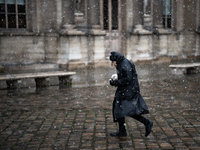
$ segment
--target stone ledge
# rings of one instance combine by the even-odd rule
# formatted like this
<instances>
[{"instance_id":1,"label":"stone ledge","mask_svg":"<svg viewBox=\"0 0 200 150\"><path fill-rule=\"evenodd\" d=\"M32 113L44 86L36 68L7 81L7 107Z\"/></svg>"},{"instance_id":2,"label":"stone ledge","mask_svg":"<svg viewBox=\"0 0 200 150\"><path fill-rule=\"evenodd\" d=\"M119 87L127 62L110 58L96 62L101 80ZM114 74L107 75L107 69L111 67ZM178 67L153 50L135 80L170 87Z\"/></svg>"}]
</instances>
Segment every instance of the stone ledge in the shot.
<instances>
[{"instance_id":1,"label":"stone ledge","mask_svg":"<svg viewBox=\"0 0 200 150\"><path fill-rule=\"evenodd\" d=\"M87 67L87 64L82 61L72 61L70 62L66 63L68 64L59 64L59 67L62 68L69 70L72 69L83 68Z\"/></svg>"},{"instance_id":2,"label":"stone ledge","mask_svg":"<svg viewBox=\"0 0 200 150\"><path fill-rule=\"evenodd\" d=\"M26 32L1 32L0 35L3 36L28 36L39 35L37 36L42 35L38 33Z\"/></svg>"},{"instance_id":3,"label":"stone ledge","mask_svg":"<svg viewBox=\"0 0 200 150\"><path fill-rule=\"evenodd\" d=\"M110 67L111 66L111 62L108 60L96 60L93 62L89 63L89 65L96 67Z\"/></svg>"},{"instance_id":4,"label":"stone ledge","mask_svg":"<svg viewBox=\"0 0 200 150\"><path fill-rule=\"evenodd\" d=\"M155 30L155 33L160 34L173 34L174 32L163 28L159 28Z\"/></svg>"},{"instance_id":5,"label":"stone ledge","mask_svg":"<svg viewBox=\"0 0 200 150\"><path fill-rule=\"evenodd\" d=\"M153 34L153 32L148 30L144 29L142 25L137 25L135 29L133 29L132 34L141 35L149 35Z\"/></svg>"},{"instance_id":6,"label":"stone ledge","mask_svg":"<svg viewBox=\"0 0 200 150\"><path fill-rule=\"evenodd\" d=\"M151 30L153 31L145 29L142 25L137 25L133 31L132 30L131 34L136 35L145 35L158 34L162 35L175 34L180 34L179 32L175 32L171 30L166 29L161 27L157 27L153 29Z\"/></svg>"},{"instance_id":7,"label":"stone ledge","mask_svg":"<svg viewBox=\"0 0 200 150\"><path fill-rule=\"evenodd\" d=\"M79 31L75 29L69 30L70 29L65 30L67 29L62 29L60 32L61 35L75 35L73 36L81 35L85 35L87 34L81 31Z\"/></svg>"},{"instance_id":8,"label":"stone ledge","mask_svg":"<svg viewBox=\"0 0 200 150\"><path fill-rule=\"evenodd\" d=\"M90 34L93 35L106 35L108 33L106 31L102 30L90 30Z\"/></svg>"},{"instance_id":9,"label":"stone ledge","mask_svg":"<svg viewBox=\"0 0 200 150\"><path fill-rule=\"evenodd\" d=\"M1 31L0 36L46 36L44 35L49 36L58 36L59 34L51 32L44 33L32 32L13 32L9 31L11 32L2 32Z\"/></svg>"},{"instance_id":10,"label":"stone ledge","mask_svg":"<svg viewBox=\"0 0 200 150\"><path fill-rule=\"evenodd\" d=\"M111 64L110 61L106 60L96 60L91 62L90 61L87 65L85 62L81 61L73 61L69 62L66 64L59 64L59 67L65 69L69 70L74 69L82 68L91 67L110 67Z\"/></svg>"},{"instance_id":11,"label":"stone ledge","mask_svg":"<svg viewBox=\"0 0 200 150\"><path fill-rule=\"evenodd\" d=\"M86 30L84 31L83 29L83 31L75 29L62 29L60 32L61 35L70 35L74 36L81 35L96 35L100 36L101 35L105 36L106 35L106 31L97 29Z\"/></svg>"},{"instance_id":12,"label":"stone ledge","mask_svg":"<svg viewBox=\"0 0 200 150\"><path fill-rule=\"evenodd\" d=\"M173 58L166 56L160 56L157 58L152 60L152 64L160 64L164 63L168 64L171 63L171 59Z\"/></svg>"}]
</instances>

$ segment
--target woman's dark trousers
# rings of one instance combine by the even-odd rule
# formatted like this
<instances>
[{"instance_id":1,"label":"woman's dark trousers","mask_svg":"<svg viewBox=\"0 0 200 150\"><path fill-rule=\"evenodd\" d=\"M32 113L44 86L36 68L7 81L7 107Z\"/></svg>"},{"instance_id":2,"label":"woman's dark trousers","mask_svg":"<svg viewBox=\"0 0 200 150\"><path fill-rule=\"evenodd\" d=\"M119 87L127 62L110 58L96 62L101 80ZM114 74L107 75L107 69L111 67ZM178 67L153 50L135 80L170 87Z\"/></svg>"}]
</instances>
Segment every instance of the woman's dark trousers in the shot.
<instances>
[{"instance_id":1,"label":"woman's dark trousers","mask_svg":"<svg viewBox=\"0 0 200 150\"><path fill-rule=\"evenodd\" d=\"M149 120L144 117L140 115L132 115L134 116L130 116L130 117L135 119L140 122L144 124L145 126L149 124ZM126 131L125 126L125 118L124 117L116 119L118 120L119 127L119 131L121 132L125 132Z\"/></svg>"}]
</instances>

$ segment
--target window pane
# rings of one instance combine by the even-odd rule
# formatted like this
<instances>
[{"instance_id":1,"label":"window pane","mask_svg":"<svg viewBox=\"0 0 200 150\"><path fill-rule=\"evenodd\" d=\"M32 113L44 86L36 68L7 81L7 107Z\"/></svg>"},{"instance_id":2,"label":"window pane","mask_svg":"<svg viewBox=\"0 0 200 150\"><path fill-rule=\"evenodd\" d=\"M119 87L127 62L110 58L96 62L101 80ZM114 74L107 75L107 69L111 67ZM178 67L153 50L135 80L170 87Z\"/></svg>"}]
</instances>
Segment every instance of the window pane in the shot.
<instances>
[{"instance_id":1,"label":"window pane","mask_svg":"<svg viewBox=\"0 0 200 150\"><path fill-rule=\"evenodd\" d=\"M5 4L1 4L0 2L0 12L5 12Z\"/></svg>"},{"instance_id":2,"label":"window pane","mask_svg":"<svg viewBox=\"0 0 200 150\"><path fill-rule=\"evenodd\" d=\"M167 14L165 15L171 15L171 7L167 7Z\"/></svg>"},{"instance_id":3,"label":"window pane","mask_svg":"<svg viewBox=\"0 0 200 150\"><path fill-rule=\"evenodd\" d=\"M106 31L109 27L109 22L108 17L109 19L108 12L108 0L104 0L103 4L104 6L104 12L103 10L104 14L104 28Z\"/></svg>"},{"instance_id":4,"label":"window pane","mask_svg":"<svg viewBox=\"0 0 200 150\"><path fill-rule=\"evenodd\" d=\"M5 0L0 0L0 4L5 4Z\"/></svg>"},{"instance_id":5,"label":"window pane","mask_svg":"<svg viewBox=\"0 0 200 150\"><path fill-rule=\"evenodd\" d=\"M11 4L7 4L7 6L8 12L12 12L15 13L16 12L15 9L15 5Z\"/></svg>"},{"instance_id":6,"label":"window pane","mask_svg":"<svg viewBox=\"0 0 200 150\"><path fill-rule=\"evenodd\" d=\"M118 0L112 0L112 29L115 29L113 30L118 29Z\"/></svg>"},{"instance_id":7,"label":"window pane","mask_svg":"<svg viewBox=\"0 0 200 150\"><path fill-rule=\"evenodd\" d=\"M166 5L166 1L164 0L163 1L163 5Z\"/></svg>"},{"instance_id":8,"label":"window pane","mask_svg":"<svg viewBox=\"0 0 200 150\"><path fill-rule=\"evenodd\" d=\"M25 5L25 0L17 0L17 4L20 5Z\"/></svg>"},{"instance_id":9,"label":"window pane","mask_svg":"<svg viewBox=\"0 0 200 150\"><path fill-rule=\"evenodd\" d=\"M7 0L7 4L15 4L15 0Z\"/></svg>"},{"instance_id":10,"label":"window pane","mask_svg":"<svg viewBox=\"0 0 200 150\"><path fill-rule=\"evenodd\" d=\"M167 0L167 6L171 6L171 0Z\"/></svg>"},{"instance_id":11,"label":"window pane","mask_svg":"<svg viewBox=\"0 0 200 150\"><path fill-rule=\"evenodd\" d=\"M166 15L165 11L165 7L163 7L163 15Z\"/></svg>"},{"instance_id":12,"label":"window pane","mask_svg":"<svg viewBox=\"0 0 200 150\"><path fill-rule=\"evenodd\" d=\"M19 14L18 19L19 28L26 28L26 16L24 15L20 15Z\"/></svg>"},{"instance_id":13,"label":"window pane","mask_svg":"<svg viewBox=\"0 0 200 150\"><path fill-rule=\"evenodd\" d=\"M6 20L5 15L1 14L0 15L0 28L6 28Z\"/></svg>"},{"instance_id":14,"label":"window pane","mask_svg":"<svg viewBox=\"0 0 200 150\"><path fill-rule=\"evenodd\" d=\"M166 7L165 4L166 4L165 0L163 0L163 15L167 14L165 12Z\"/></svg>"},{"instance_id":15,"label":"window pane","mask_svg":"<svg viewBox=\"0 0 200 150\"><path fill-rule=\"evenodd\" d=\"M0 4L5 4L5 0L0 0Z\"/></svg>"},{"instance_id":16,"label":"window pane","mask_svg":"<svg viewBox=\"0 0 200 150\"><path fill-rule=\"evenodd\" d=\"M18 5L18 13L25 13L26 12L25 5Z\"/></svg>"},{"instance_id":17,"label":"window pane","mask_svg":"<svg viewBox=\"0 0 200 150\"><path fill-rule=\"evenodd\" d=\"M16 28L16 15L8 15L8 28Z\"/></svg>"},{"instance_id":18,"label":"window pane","mask_svg":"<svg viewBox=\"0 0 200 150\"><path fill-rule=\"evenodd\" d=\"M163 15L171 15L171 0L163 0ZM167 1L167 6L166 4Z\"/></svg>"},{"instance_id":19,"label":"window pane","mask_svg":"<svg viewBox=\"0 0 200 150\"><path fill-rule=\"evenodd\" d=\"M170 17L168 18L167 19L167 28L171 28L171 17Z\"/></svg>"}]
</instances>

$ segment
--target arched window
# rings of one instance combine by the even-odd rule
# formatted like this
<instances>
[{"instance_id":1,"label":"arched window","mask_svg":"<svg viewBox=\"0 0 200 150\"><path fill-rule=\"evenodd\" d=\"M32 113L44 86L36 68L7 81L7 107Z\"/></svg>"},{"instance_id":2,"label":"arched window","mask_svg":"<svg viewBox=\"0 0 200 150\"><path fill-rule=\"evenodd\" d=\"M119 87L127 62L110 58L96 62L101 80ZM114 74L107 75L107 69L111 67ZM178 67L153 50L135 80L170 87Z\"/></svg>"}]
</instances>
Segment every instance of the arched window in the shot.
<instances>
[{"instance_id":1,"label":"arched window","mask_svg":"<svg viewBox=\"0 0 200 150\"><path fill-rule=\"evenodd\" d=\"M26 9L25 0L0 0L0 28L26 28Z\"/></svg>"}]
</instances>

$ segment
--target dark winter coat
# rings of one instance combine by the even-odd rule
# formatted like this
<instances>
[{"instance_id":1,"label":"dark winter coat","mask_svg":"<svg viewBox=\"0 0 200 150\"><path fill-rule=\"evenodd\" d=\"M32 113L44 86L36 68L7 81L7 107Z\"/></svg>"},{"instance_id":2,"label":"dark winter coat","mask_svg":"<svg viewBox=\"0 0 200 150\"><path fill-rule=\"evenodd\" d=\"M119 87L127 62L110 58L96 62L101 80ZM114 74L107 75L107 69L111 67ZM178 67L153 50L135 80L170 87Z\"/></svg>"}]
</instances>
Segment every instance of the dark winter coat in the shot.
<instances>
[{"instance_id":1,"label":"dark winter coat","mask_svg":"<svg viewBox=\"0 0 200 150\"><path fill-rule=\"evenodd\" d=\"M111 52L110 59L112 61L117 61L117 72L118 78L119 79L115 80L114 85L118 87L116 91L115 96L113 103L113 114L114 122L116 122L118 117L119 118L127 116L132 116L136 114L139 115L144 114L148 114L149 112L148 108L140 93L139 85L136 71L135 66L135 65L119 53L115 52Z\"/></svg>"}]
</instances>

